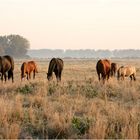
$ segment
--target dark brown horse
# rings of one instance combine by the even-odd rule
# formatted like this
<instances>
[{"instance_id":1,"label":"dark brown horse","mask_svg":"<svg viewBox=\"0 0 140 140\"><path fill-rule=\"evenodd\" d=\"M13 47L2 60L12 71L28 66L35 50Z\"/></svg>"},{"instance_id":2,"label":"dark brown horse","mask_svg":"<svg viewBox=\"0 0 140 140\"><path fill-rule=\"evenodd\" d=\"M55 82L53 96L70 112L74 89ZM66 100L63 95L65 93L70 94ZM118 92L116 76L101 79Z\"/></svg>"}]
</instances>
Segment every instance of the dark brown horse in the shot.
<instances>
[{"instance_id":1,"label":"dark brown horse","mask_svg":"<svg viewBox=\"0 0 140 140\"><path fill-rule=\"evenodd\" d=\"M52 79L52 73L54 72L57 80L58 81L56 82L61 81L61 76L63 68L63 64L64 66L63 61L63 60L59 58L52 58L49 64L48 72L47 75L47 79L50 80Z\"/></svg>"},{"instance_id":2,"label":"dark brown horse","mask_svg":"<svg viewBox=\"0 0 140 140\"><path fill-rule=\"evenodd\" d=\"M118 67L117 63L111 63L111 76L114 76L114 78L117 72Z\"/></svg>"},{"instance_id":3,"label":"dark brown horse","mask_svg":"<svg viewBox=\"0 0 140 140\"><path fill-rule=\"evenodd\" d=\"M31 61L27 62L23 62L23 64L21 66L21 80L25 77L26 77L27 74L27 80L31 79L31 72L33 72L33 79L35 79L35 73L38 73L37 66L35 62L34 61Z\"/></svg>"},{"instance_id":4,"label":"dark brown horse","mask_svg":"<svg viewBox=\"0 0 140 140\"><path fill-rule=\"evenodd\" d=\"M118 76L117 74L118 78L119 81L120 77L123 81L125 77L130 77L131 81L134 80L135 82L136 78L136 68L133 66L121 66L118 70L117 72Z\"/></svg>"},{"instance_id":5,"label":"dark brown horse","mask_svg":"<svg viewBox=\"0 0 140 140\"><path fill-rule=\"evenodd\" d=\"M5 79L5 83L7 79L7 77L6 73L8 73L8 81L11 77L12 78L12 82L14 82L13 72L14 68L14 61L12 57L8 55L4 55L6 56L0 56L0 67L1 79L3 82L3 76Z\"/></svg>"},{"instance_id":6,"label":"dark brown horse","mask_svg":"<svg viewBox=\"0 0 140 140\"><path fill-rule=\"evenodd\" d=\"M96 69L98 76L99 82L101 79L100 75L101 76L102 76L103 83L105 83L105 81L106 77L108 81L109 78L111 69L111 64L110 60L104 59L103 60L99 60L96 65Z\"/></svg>"}]
</instances>

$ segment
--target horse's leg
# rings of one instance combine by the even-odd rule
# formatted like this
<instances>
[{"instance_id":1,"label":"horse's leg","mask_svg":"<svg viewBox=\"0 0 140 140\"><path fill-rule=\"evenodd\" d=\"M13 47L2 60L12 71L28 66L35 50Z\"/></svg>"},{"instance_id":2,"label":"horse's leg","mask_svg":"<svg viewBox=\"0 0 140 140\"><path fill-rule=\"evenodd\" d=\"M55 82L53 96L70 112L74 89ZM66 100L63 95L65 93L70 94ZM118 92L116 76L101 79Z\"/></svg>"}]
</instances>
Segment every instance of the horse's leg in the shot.
<instances>
[{"instance_id":1,"label":"horse's leg","mask_svg":"<svg viewBox=\"0 0 140 140\"><path fill-rule=\"evenodd\" d=\"M5 72L4 75L5 82L6 84L7 77Z\"/></svg>"},{"instance_id":2,"label":"horse's leg","mask_svg":"<svg viewBox=\"0 0 140 140\"><path fill-rule=\"evenodd\" d=\"M103 85L105 83L106 77L103 73L102 75Z\"/></svg>"},{"instance_id":3,"label":"horse's leg","mask_svg":"<svg viewBox=\"0 0 140 140\"><path fill-rule=\"evenodd\" d=\"M136 81L136 77L134 73L133 76L133 80Z\"/></svg>"},{"instance_id":4,"label":"horse's leg","mask_svg":"<svg viewBox=\"0 0 140 140\"><path fill-rule=\"evenodd\" d=\"M14 81L13 70L11 73L12 79L12 84Z\"/></svg>"},{"instance_id":5,"label":"horse's leg","mask_svg":"<svg viewBox=\"0 0 140 140\"><path fill-rule=\"evenodd\" d=\"M125 77L125 76L123 74L122 79L123 81Z\"/></svg>"},{"instance_id":6,"label":"horse's leg","mask_svg":"<svg viewBox=\"0 0 140 140\"><path fill-rule=\"evenodd\" d=\"M1 76L1 80L3 83L3 72Z\"/></svg>"},{"instance_id":7,"label":"horse's leg","mask_svg":"<svg viewBox=\"0 0 140 140\"><path fill-rule=\"evenodd\" d=\"M60 71L59 74L59 79L61 82L61 75L62 71Z\"/></svg>"},{"instance_id":8,"label":"horse's leg","mask_svg":"<svg viewBox=\"0 0 140 140\"><path fill-rule=\"evenodd\" d=\"M59 74L57 70L55 71L55 75L56 77L58 83L59 81Z\"/></svg>"},{"instance_id":9,"label":"horse's leg","mask_svg":"<svg viewBox=\"0 0 140 140\"><path fill-rule=\"evenodd\" d=\"M29 79L31 79L31 72L29 72Z\"/></svg>"},{"instance_id":10,"label":"horse's leg","mask_svg":"<svg viewBox=\"0 0 140 140\"><path fill-rule=\"evenodd\" d=\"M29 74L27 72L27 80L29 80Z\"/></svg>"},{"instance_id":11,"label":"horse's leg","mask_svg":"<svg viewBox=\"0 0 140 140\"><path fill-rule=\"evenodd\" d=\"M100 75L100 73L98 73L98 77L99 81L101 80Z\"/></svg>"},{"instance_id":12,"label":"horse's leg","mask_svg":"<svg viewBox=\"0 0 140 140\"><path fill-rule=\"evenodd\" d=\"M131 82L133 78L131 74L130 76Z\"/></svg>"},{"instance_id":13,"label":"horse's leg","mask_svg":"<svg viewBox=\"0 0 140 140\"><path fill-rule=\"evenodd\" d=\"M8 79L9 81L12 76L12 82L14 82L13 74L13 70L10 70L8 73Z\"/></svg>"},{"instance_id":14,"label":"horse's leg","mask_svg":"<svg viewBox=\"0 0 140 140\"><path fill-rule=\"evenodd\" d=\"M109 79L110 73L108 73L107 76L107 82Z\"/></svg>"},{"instance_id":15,"label":"horse's leg","mask_svg":"<svg viewBox=\"0 0 140 140\"><path fill-rule=\"evenodd\" d=\"M35 79L35 69L33 72L33 79Z\"/></svg>"}]
</instances>

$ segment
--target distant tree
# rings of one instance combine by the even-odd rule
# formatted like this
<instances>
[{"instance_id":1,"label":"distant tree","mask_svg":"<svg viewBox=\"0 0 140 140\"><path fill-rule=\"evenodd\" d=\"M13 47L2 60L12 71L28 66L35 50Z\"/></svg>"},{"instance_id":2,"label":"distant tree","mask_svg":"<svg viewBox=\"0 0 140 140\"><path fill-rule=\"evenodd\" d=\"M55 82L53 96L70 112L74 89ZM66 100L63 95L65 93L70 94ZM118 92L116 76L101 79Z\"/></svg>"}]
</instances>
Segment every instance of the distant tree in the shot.
<instances>
[{"instance_id":1,"label":"distant tree","mask_svg":"<svg viewBox=\"0 0 140 140\"><path fill-rule=\"evenodd\" d=\"M8 54L14 57L22 57L26 56L27 50L29 49L30 45L28 40L19 35L10 35L6 36L1 36L0 39L0 55L7 54Z\"/></svg>"},{"instance_id":2,"label":"distant tree","mask_svg":"<svg viewBox=\"0 0 140 140\"><path fill-rule=\"evenodd\" d=\"M4 55L5 53L5 52L4 48L0 45L0 55Z\"/></svg>"},{"instance_id":3,"label":"distant tree","mask_svg":"<svg viewBox=\"0 0 140 140\"><path fill-rule=\"evenodd\" d=\"M4 55L5 54L5 50L7 46L7 43L5 35L4 37L0 36L0 55Z\"/></svg>"}]
</instances>

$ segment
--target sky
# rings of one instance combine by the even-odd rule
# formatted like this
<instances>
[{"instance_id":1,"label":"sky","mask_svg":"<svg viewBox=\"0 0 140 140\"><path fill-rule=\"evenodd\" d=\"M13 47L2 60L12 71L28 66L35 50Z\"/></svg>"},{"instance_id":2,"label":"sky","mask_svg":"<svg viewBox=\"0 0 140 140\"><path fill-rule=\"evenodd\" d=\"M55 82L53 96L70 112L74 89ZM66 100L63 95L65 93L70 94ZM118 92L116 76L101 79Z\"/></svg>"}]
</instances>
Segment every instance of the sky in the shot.
<instances>
[{"instance_id":1,"label":"sky","mask_svg":"<svg viewBox=\"0 0 140 140\"><path fill-rule=\"evenodd\" d=\"M31 49L69 49L107 49L111 50L118 49L140 49L140 0L0 0L0 36L14 34L20 35L29 40Z\"/></svg>"}]
</instances>

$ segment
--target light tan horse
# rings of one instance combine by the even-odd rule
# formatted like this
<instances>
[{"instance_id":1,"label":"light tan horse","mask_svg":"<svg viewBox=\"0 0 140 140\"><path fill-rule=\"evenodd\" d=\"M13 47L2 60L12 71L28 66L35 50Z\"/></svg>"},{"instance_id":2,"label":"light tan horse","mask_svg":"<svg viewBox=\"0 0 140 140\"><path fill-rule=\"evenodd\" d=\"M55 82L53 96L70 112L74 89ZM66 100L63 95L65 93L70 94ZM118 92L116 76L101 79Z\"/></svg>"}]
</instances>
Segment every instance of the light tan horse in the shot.
<instances>
[{"instance_id":1,"label":"light tan horse","mask_svg":"<svg viewBox=\"0 0 140 140\"><path fill-rule=\"evenodd\" d=\"M135 82L136 78L136 68L133 66L122 66L118 69L117 74L118 80L121 78L123 81L125 77L130 77L131 81L134 80Z\"/></svg>"},{"instance_id":2,"label":"light tan horse","mask_svg":"<svg viewBox=\"0 0 140 140\"><path fill-rule=\"evenodd\" d=\"M34 61L31 61L27 62L23 62L23 64L21 66L21 80L25 77L26 77L27 74L27 80L31 79L31 73L33 70L33 79L35 79L35 73L38 73L37 66L35 62Z\"/></svg>"}]
</instances>

